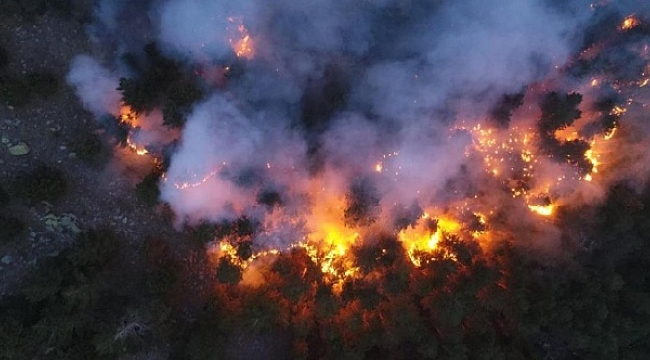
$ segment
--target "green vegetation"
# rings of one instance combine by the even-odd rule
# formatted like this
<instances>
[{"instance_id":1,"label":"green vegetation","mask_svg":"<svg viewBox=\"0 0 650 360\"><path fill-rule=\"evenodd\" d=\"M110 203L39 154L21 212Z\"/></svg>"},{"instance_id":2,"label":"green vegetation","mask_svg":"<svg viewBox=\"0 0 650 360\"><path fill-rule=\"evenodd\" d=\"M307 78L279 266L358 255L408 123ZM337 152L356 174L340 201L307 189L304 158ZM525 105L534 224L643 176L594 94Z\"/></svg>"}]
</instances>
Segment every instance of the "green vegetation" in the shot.
<instances>
[{"instance_id":1,"label":"green vegetation","mask_svg":"<svg viewBox=\"0 0 650 360\"><path fill-rule=\"evenodd\" d=\"M13 182L11 189L13 194L18 197L26 200L30 203L36 203L42 201L55 202L64 196L68 189L68 184L63 173L59 169L46 165L42 165L29 172L18 175Z\"/></svg>"},{"instance_id":2,"label":"green vegetation","mask_svg":"<svg viewBox=\"0 0 650 360\"><path fill-rule=\"evenodd\" d=\"M20 219L15 217L9 216L0 215L0 244L13 240L25 230L25 226L24 222Z\"/></svg>"},{"instance_id":3,"label":"green vegetation","mask_svg":"<svg viewBox=\"0 0 650 360\"><path fill-rule=\"evenodd\" d=\"M0 17L7 17L15 15L20 15L29 20L39 16L45 15L48 11L52 9L64 16L70 16L74 9L74 5L73 0L2 0L0 3Z\"/></svg>"},{"instance_id":4,"label":"green vegetation","mask_svg":"<svg viewBox=\"0 0 650 360\"><path fill-rule=\"evenodd\" d=\"M52 72L48 71L41 71L37 72L32 72L27 74L26 77L27 84L29 85L31 93L43 98L47 98L52 96L56 94L58 90L59 86L59 80Z\"/></svg>"},{"instance_id":5,"label":"green vegetation","mask_svg":"<svg viewBox=\"0 0 650 360\"><path fill-rule=\"evenodd\" d=\"M127 54L124 59L139 76L131 78L121 78L118 90L122 92L123 101L138 113L148 113L157 106L163 109L163 120L165 125L172 127L182 127L185 121L185 117L193 104L203 97L203 92L196 82L197 80L184 72L181 64L164 56L159 50L156 45L152 43L145 46L144 51L145 59L143 64L132 54Z\"/></svg>"},{"instance_id":6,"label":"green vegetation","mask_svg":"<svg viewBox=\"0 0 650 360\"><path fill-rule=\"evenodd\" d=\"M9 55L6 49L0 45L0 70L2 70L9 62Z\"/></svg>"},{"instance_id":7,"label":"green vegetation","mask_svg":"<svg viewBox=\"0 0 650 360\"><path fill-rule=\"evenodd\" d=\"M421 267L414 266L395 237L388 234L362 240L349 252L359 276L345 279L334 287L331 279L301 247L280 254L259 268L258 286L241 285L244 273L239 263L252 255L251 236L259 230L259 225L246 218L220 223L203 223L187 230L188 237L195 238L199 255L205 242L214 239L228 239L236 249L239 260L223 256L213 263L191 251L179 254L162 236L149 236L138 251L123 250L127 240L104 228L81 233L72 247L51 258L42 260L19 292L0 299L0 340L5 346L0 358L105 358L168 347L172 357L194 359L254 357L373 359L380 356L389 359L490 359L501 358L526 359L628 359L643 358L650 350L650 273L650 191L640 195L621 184L611 190L605 203L595 210L597 221L580 218L581 208L562 215L559 219L585 231L583 235L594 243L563 261L544 260L530 251L504 241L485 252L475 241L444 234L434 254L419 254ZM259 346L253 355L246 352L254 341ZM193 308L191 317L180 315Z\"/></svg>"},{"instance_id":8,"label":"green vegetation","mask_svg":"<svg viewBox=\"0 0 650 360\"><path fill-rule=\"evenodd\" d=\"M97 134L86 131L82 131L78 139L71 144L71 147L78 158L82 160L85 163L91 166L101 167L110 159L110 153L106 147L104 146L102 138Z\"/></svg>"},{"instance_id":9,"label":"green vegetation","mask_svg":"<svg viewBox=\"0 0 650 360\"><path fill-rule=\"evenodd\" d=\"M222 257L219 261L216 271L217 278L220 283L235 284L240 282L242 278L242 271L239 266L235 265L226 257Z\"/></svg>"},{"instance_id":10,"label":"green vegetation","mask_svg":"<svg viewBox=\"0 0 650 360\"><path fill-rule=\"evenodd\" d=\"M375 222L377 216L379 211L379 204L380 198L376 188L369 179L361 179L356 181L352 184L351 188L346 196L346 207L344 211L344 219L347 226L367 226Z\"/></svg>"},{"instance_id":11,"label":"green vegetation","mask_svg":"<svg viewBox=\"0 0 650 360\"><path fill-rule=\"evenodd\" d=\"M28 73L24 78L18 78L10 76L0 76L0 93L7 104L13 106L23 106L29 103L35 97L46 99L56 95L59 89L59 79L51 72L46 70Z\"/></svg>"},{"instance_id":12,"label":"green vegetation","mask_svg":"<svg viewBox=\"0 0 650 360\"><path fill-rule=\"evenodd\" d=\"M47 0L18 0L22 10L22 14L29 17L38 16L44 15L47 11Z\"/></svg>"},{"instance_id":13,"label":"green vegetation","mask_svg":"<svg viewBox=\"0 0 650 360\"><path fill-rule=\"evenodd\" d=\"M27 104L31 99L31 89L28 83L27 83L22 79L11 77L0 76L0 97L9 105L17 107Z\"/></svg>"},{"instance_id":14,"label":"green vegetation","mask_svg":"<svg viewBox=\"0 0 650 360\"><path fill-rule=\"evenodd\" d=\"M158 183L162 175L162 172L156 168L146 175L141 182L136 185L135 193L138 200L143 204L149 206L153 206L157 204L160 196L160 191L158 187Z\"/></svg>"},{"instance_id":15,"label":"green vegetation","mask_svg":"<svg viewBox=\"0 0 650 360\"><path fill-rule=\"evenodd\" d=\"M10 203L10 198L9 193L5 190L3 186L0 186L0 209Z\"/></svg>"}]
</instances>

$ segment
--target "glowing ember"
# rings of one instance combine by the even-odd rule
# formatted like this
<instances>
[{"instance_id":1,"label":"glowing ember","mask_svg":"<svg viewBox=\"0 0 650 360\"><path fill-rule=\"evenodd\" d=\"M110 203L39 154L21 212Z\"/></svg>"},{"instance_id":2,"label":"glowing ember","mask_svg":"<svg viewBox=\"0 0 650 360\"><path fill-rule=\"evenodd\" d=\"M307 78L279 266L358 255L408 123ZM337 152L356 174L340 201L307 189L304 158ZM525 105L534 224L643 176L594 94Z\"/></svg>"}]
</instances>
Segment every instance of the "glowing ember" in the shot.
<instances>
[{"instance_id":1,"label":"glowing ember","mask_svg":"<svg viewBox=\"0 0 650 360\"><path fill-rule=\"evenodd\" d=\"M237 57L248 59L252 59L255 55L254 42L253 38L250 35L247 28L245 27L241 18L239 17L229 17L228 20L230 23L236 26L236 38L234 36L229 39L230 44Z\"/></svg>"},{"instance_id":2,"label":"glowing ember","mask_svg":"<svg viewBox=\"0 0 650 360\"><path fill-rule=\"evenodd\" d=\"M425 262L441 255L437 253L439 241L447 234L457 233L461 228L461 224L455 220L445 217L433 218L426 212L414 227L409 227L399 232L398 237L405 249L409 258L414 265L419 267ZM449 255L442 254L444 258Z\"/></svg>"},{"instance_id":3,"label":"glowing ember","mask_svg":"<svg viewBox=\"0 0 650 360\"><path fill-rule=\"evenodd\" d=\"M529 209L534 212L542 216L546 216L547 217L552 215L554 211L555 206L551 204L547 205L528 205Z\"/></svg>"},{"instance_id":4,"label":"glowing ember","mask_svg":"<svg viewBox=\"0 0 650 360\"><path fill-rule=\"evenodd\" d=\"M133 141L131 137L129 137L131 136L127 137L127 146L133 150L136 154L141 156L149 154L148 150L146 148L139 146L135 143Z\"/></svg>"},{"instance_id":5,"label":"glowing ember","mask_svg":"<svg viewBox=\"0 0 650 360\"><path fill-rule=\"evenodd\" d=\"M136 154L141 156L149 154L148 150L143 146L138 145L133 139L133 137L135 130L139 125L139 119L137 113L127 105L123 105L120 110L119 120L130 127L129 132L127 135L126 143L129 148Z\"/></svg>"},{"instance_id":6,"label":"glowing ember","mask_svg":"<svg viewBox=\"0 0 650 360\"><path fill-rule=\"evenodd\" d=\"M212 178L218 173L221 168L210 172L201 178L197 180L190 180L179 182L174 183L174 187L179 190L185 190L190 188L194 188L198 187L202 185ZM163 175L163 181L167 181L167 177ZM197 175L196 174L191 177L196 179ZM225 162L223 165L225 166Z\"/></svg>"},{"instance_id":7,"label":"glowing ember","mask_svg":"<svg viewBox=\"0 0 650 360\"><path fill-rule=\"evenodd\" d=\"M616 135L617 128L613 128L607 132L604 136L604 140L609 140L614 137L615 133Z\"/></svg>"},{"instance_id":8,"label":"glowing ember","mask_svg":"<svg viewBox=\"0 0 650 360\"><path fill-rule=\"evenodd\" d=\"M119 120L124 123L130 125L128 126L134 127L138 126L138 118L137 114L132 108L127 105L122 105L120 109Z\"/></svg>"},{"instance_id":9,"label":"glowing ember","mask_svg":"<svg viewBox=\"0 0 650 360\"><path fill-rule=\"evenodd\" d=\"M622 23L620 27L623 30L629 30L639 25L639 21L632 15L631 15L627 17L626 17Z\"/></svg>"}]
</instances>

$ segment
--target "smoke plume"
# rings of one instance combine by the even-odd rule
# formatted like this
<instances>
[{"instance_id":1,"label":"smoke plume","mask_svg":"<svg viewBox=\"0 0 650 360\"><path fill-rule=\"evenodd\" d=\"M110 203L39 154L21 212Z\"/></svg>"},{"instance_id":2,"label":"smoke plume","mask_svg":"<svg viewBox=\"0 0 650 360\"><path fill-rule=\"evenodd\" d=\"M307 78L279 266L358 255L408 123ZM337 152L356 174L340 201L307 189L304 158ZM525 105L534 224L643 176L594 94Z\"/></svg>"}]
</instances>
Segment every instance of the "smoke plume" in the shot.
<instances>
[{"instance_id":1,"label":"smoke plume","mask_svg":"<svg viewBox=\"0 0 650 360\"><path fill-rule=\"evenodd\" d=\"M74 61L68 78L86 108L97 116L120 113L119 77L146 77L143 44L152 43L185 72L196 75L203 96L182 112L184 120L163 178L160 182L161 200L170 204L180 224L248 218L260 224L254 239L256 249L286 248L309 237L328 238L332 226L340 232L364 233L364 229L395 234L427 213L440 217L452 216L469 228L470 218L486 216L494 228L535 229L541 239L560 238L554 225L528 209L550 212L553 206L573 206L598 201L611 183L624 180L645 184L649 163L645 150L648 130L639 117L648 88L617 81L624 69L610 70L611 57L627 54L636 61L628 68L638 82L648 75L648 53L617 26L627 14L635 13L641 23L648 18L647 5L592 5L586 2L469 0L416 2L399 0L365 1L254 1L170 0L139 2L100 0L92 32L97 42L113 44L119 56L101 61L83 54ZM540 126L545 96L554 91L561 95L579 91L584 96L578 106L582 116L559 125ZM159 128L148 135L146 143L173 143ZM612 17L616 23L609 38L593 29ZM175 91L174 85L160 84L149 93ZM638 127L644 127L634 140L626 140ZM581 146L591 149L591 153L575 155ZM625 155L613 156L614 148L625 148ZM635 102L624 102L634 87ZM614 171L604 160L625 168ZM612 102L597 108L610 93ZM638 36L647 36L644 22ZM620 45L610 38L626 37Z\"/></svg>"}]
</instances>

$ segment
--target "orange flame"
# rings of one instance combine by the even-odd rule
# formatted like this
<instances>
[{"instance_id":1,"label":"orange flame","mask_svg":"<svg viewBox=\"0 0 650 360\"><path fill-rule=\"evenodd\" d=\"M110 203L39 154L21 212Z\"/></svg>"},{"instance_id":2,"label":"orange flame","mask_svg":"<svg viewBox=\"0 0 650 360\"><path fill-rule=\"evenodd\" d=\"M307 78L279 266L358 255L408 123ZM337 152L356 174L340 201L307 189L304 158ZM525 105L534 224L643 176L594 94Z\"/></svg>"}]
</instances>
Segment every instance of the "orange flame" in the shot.
<instances>
[{"instance_id":1,"label":"orange flame","mask_svg":"<svg viewBox=\"0 0 650 360\"><path fill-rule=\"evenodd\" d=\"M552 215L554 211L555 207L552 203L548 205L528 205L528 208L535 213L539 215L547 217Z\"/></svg>"},{"instance_id":2,"label":"orange flame","mask_svg":"<svg viewBox=\"0 0 650 360\"><path fill-rule=\"evenodd\" d=\"M139 126L139 119L137 114L130 106L126 105L121 105L119 119L123 123L127 124L130 128L135 128ZM129 130L126 141L128 147L133 150L133 152L140 156L145 155L149 153L144 146L140 146L134 142L132 138L133 132Z\"/></svg>"},{"instance_id":3,"label":"orange flame","mask_svg":"<svg viewBox=\"0 0 650 360\"><path fill-rule=\"evenodd\" d=\"M633 16L635 15L630 15L624 19L620 26L621 30L629 30L639 25L639 21Z\"/></svg>"},{"instance_id":4,"label":"orange flame","mask_svg":"<svg viewBox=\"0 0 650 360\"><path fill-rule=\"evenodd\" d=\"M433 259L435 251L438 249L438 244L442 238L446 233L457 233L461 228L461 224L456 220L446 217L433 218L426 212L414 227L409 227L399 232L398 237L405 249L410 260L415 266L420 267L422 264L431 259L423 258L422 254L430 254ZM435 228L432 228L431 224L435 224Z\"/></svg>"},{"instance_id":5,"label":"orange flame","mask_svg":"<svg viewBox=\"0 0 650 360\"><path fill-rule=\"evenodd\" d=\"M238 38L234 38L234 34L229 40L231 47L235 53L239 58L251 59L255 56L254 40L250 35L247 28L243 24L241 17L229 17L228 21L233 24L236 24L236 34Z\"/></svg>"}]
</instances>

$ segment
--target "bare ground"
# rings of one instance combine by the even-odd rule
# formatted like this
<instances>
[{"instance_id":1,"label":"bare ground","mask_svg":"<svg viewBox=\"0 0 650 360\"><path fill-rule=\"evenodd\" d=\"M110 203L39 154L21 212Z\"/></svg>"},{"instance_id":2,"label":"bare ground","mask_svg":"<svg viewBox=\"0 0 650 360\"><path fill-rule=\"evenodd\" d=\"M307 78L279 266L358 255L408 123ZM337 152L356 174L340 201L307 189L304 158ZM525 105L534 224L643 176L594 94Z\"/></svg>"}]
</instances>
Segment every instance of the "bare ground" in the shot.
<instances>
[{"instance_id":1,"label":"bare ground","mask_svg":"<svg viewBox=\"0 0 650 360\"><path fill-rule=\"evenodd\" d=\"M8 143L0 145L0 184L9 184L21 171L27 171L41 164L52 165L65 172L69 188L66 196L55 204L43 203L28 207L15 201L10 205L10 212L19 215L25 222L28 228L19 238L0 246L0 296L12 292L24 276L43 256L54 255L71 242L74 236L70 229L48 227L44 217L76 219L76 223L81 230L105 225L120 233L136 248L148 234L161 233L173 238L177 235L159 209L152 209L137 203L134 192L135 185L151 166L151 159L138 157L125 149L110 149L112 145L106 144L113 156L110 161L102 167L89 166L74 155L74 148L83 133L97 131L98 125L93 117L81 107L73 90L64 81L72 59L78 54L97 52L86 36L84 21L91 17L92 0L80 0L75 3L75 11L70 17L50 12L30 20L17 16L3 20L0 24L0 42L10 55L10 62L4 72L19 77L33 71L51 70L61 81L58 92L53 97L46 99L37 98L20 107L10 107L0 98L0 134ZM20 156L11 155L8 150L9 146L24 141L30 148L29 154Z\"/></svg>"}]
</instances>

